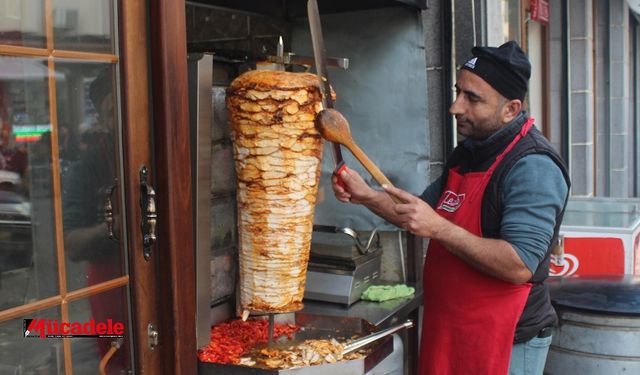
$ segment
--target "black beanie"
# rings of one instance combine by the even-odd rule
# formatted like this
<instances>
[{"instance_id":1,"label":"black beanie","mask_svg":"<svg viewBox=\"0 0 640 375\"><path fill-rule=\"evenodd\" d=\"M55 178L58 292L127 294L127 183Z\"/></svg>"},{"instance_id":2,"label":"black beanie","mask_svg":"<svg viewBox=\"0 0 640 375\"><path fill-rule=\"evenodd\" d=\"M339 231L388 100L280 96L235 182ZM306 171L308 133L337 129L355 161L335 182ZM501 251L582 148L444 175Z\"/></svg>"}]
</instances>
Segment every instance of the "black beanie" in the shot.
<instances>
[{"instance_id":1,"label":"black beanie","mask_svg":"<svg viewBox=\"0 0 640 375\"><path fill-rule=\"evenodd\" d=\"M473 57L464 64L461 69L469 70L479 76L493 87L497 91L508 99L519 99L523 101L528 89L528 83L531 73L531 65L524 51L513 41L509 41L499 47L481 47L477 46L472 49Z\"/></svg>"}]
</instances>

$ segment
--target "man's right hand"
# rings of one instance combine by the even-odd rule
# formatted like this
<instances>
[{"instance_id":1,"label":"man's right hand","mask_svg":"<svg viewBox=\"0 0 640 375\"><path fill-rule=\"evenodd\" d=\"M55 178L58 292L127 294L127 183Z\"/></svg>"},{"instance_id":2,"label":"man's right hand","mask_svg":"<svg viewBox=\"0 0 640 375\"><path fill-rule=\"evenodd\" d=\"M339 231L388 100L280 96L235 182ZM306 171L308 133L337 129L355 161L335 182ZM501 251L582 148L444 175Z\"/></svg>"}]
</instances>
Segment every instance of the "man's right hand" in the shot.
<instances>
[{"instance_id":1,"label":"man's right hand","mask_svg":"<svg viewBox=\"0 0 640 375\"><path fill-rule=\"evenodd\" d=\"M350 202L354 204L363 204L374 196L376 192L371 188L357 172L346 167L345 167L340 174L340 178L346 187L344 188L337 184L338 178L334 174L332 177L332 187L335 195L338 200L345 203Z\"/></svg>"},{"instance_id":2,"label":"man's right hand","mask_svg":"<svg viewBox=\"0 0 640 375\"><path fill-rule=\"evenodd\" d=\"M337 176L332 176L332 188L337 199L342 202L349 202L355 204L361 204L377 215L389 222L397 226L402 225L396 212L397 205L385 191L379 191L371 188L357 172L345 167L340 174L340 179L344 183L345 188L339 185Z\"/></svg>"}]
</instances>

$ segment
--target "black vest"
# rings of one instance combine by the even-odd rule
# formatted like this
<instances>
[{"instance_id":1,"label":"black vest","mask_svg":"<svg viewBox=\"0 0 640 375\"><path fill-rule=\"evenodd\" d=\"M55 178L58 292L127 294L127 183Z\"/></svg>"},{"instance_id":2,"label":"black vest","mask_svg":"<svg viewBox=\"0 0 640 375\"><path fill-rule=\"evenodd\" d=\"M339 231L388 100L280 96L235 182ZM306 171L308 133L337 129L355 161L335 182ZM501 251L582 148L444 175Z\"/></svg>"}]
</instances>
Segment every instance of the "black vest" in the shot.
<instances>
[{"instance_id":1,"label":"black vest","mask_svg":"<svg viewBox=\"0 0 640 375\"><path fill-rule=\"evenodd\" d=\"M484 194L482 204L481 225L483 237L500 239L500 227L503 209L502 194L504 180L515 163L523 157L532 154L544 154L551 158L561 170L568 186L570 186L570 181L567 169L559 154L555 151L549 142L534 126L529 131L504 158L492 175ZM514 339L514 343L519 343L527 341L536 336L542 328L552 326L557 323L557 316L551 304L547 286L543 282L548 276L550 264L551 249L556 241L567 201L565 198L565 205L556 218L555 226L551 244L544 257L529 282L533 284L522 315L517 325ZM513 139L520 130L526 118L519 117L520 126L505 129L495 137L472 152L460 144L456 148L449 159L445 173L452 167L459 167L462 173L471 172L486 171L499 155Z\"/></svg>"}]
</instances>

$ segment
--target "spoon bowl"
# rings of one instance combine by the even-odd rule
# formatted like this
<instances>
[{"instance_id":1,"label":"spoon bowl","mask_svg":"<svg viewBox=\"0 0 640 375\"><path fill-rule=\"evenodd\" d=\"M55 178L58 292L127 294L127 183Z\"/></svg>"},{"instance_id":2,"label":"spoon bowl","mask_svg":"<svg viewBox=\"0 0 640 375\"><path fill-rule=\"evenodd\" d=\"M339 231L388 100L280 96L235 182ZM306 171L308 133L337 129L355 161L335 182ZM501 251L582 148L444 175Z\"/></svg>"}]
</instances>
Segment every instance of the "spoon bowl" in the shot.
<instances>
[{"instance_id":1,"label":"spoon bowl","mask_svg":"<svg viewBox=\"0 0 640 375\"><path fill-rule=\"evenodd\" d=\"M348 144L353 142L348 122L344 116L337 110L331 108L320 111L317 116L315 122L316 129L318 130L323 138L331 142L342 144L349 148Z\"/></svg>"},{"instance_id":2,"label":"spoon bowl","mask_svg":"<svg viewBox=\"0 0 640 375\"><path fill-rule=\"evenodd\" d=\"M329 107L319 112L315 121L315 126L323 138L334 143L338 143L347 147L356 158L380 185L394 186L376 165L375 165L354 141L351 135L348 122L344 116L338 111ZM403 203L394 196L390 195L391 199L397 203Z\"/></svg>"}]
</instances>

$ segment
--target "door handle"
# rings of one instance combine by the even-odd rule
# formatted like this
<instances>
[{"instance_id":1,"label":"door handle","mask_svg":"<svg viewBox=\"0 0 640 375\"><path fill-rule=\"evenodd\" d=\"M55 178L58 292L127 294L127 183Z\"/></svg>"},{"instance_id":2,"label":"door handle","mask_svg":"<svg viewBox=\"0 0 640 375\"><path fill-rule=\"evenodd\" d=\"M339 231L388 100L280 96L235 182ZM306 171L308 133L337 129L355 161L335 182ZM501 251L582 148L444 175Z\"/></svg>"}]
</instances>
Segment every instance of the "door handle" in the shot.
<instances>
[{"instance_id":1,"label":"door handle","mask_svg":"<svg viewBox=\"0 0 640 375\"><path fill-rule=\"evenodd\" d=\"M108 190L105 201L104 206L104 220L107 227L107 235L110 240L118 241L119 237L114 233L114 223L113 206L112 199L113 193L116 189L116 185L114 183Z\"/></svg>"},{"instance_id":2,"label":"door handle","mask_svg":"<svg viewBox=\"0 0 640 375\"><path fill-rule=\"evenodd\" d=\"M156 193L152 186L147 182L148 178L148 171L147 167L143 165L140 170L140 203L142 219L141 222L141 229L143 237L143 253L145 260L149 260L151 256L151 247L157 241L156 228L157 221L156 200Z\"/></svg>"}]
</instances>

